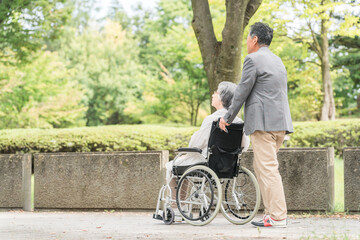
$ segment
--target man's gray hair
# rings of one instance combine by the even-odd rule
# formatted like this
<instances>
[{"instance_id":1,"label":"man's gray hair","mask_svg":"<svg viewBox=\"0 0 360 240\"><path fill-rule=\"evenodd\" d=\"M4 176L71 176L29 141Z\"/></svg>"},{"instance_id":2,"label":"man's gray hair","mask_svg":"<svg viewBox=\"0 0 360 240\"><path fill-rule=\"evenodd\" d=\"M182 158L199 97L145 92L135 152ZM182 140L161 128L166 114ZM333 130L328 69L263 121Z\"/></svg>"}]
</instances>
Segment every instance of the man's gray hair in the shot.
<instances>
[{"instance_id":1,"label":"man's gray hair","mask_svg":"<svg viewBox=\"0 0 360 240\"><path fill-rule=\"evenodd\" d=\"M226 81L222 81L224 82L219 83L218 88L218 92L223 106L227 109L230 107L237 85L234 83Z\"/></svg>"},{"instance_id":2,"label":"man's gray hair","mask_svg":"<svg viewBox=\"0 0 360 240\"><path fill-rule=\"evenodd\" d=\"M252 39L255 36L257 36L259 45L263 45L270 46L271 43L273 38L273 30L268 24L259 22L256 22L256 23L250 26L250 33L249 33Z\"/></svg>"}]
</instances>

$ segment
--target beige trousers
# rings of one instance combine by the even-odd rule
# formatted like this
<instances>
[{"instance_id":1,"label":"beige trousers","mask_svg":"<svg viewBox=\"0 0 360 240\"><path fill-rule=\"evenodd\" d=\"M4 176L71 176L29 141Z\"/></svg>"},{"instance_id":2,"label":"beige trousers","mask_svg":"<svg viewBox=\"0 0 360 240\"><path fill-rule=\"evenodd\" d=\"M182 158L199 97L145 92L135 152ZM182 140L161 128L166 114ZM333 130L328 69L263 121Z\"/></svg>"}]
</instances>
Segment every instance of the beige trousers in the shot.
<instances>
[{"instance_id":1,"label":"beige trousers","mask_svg":"<svg viewBox=\"0 0 360 240\"><path fill-rule=\"evenodd\" d=\"M287 210L283 186L282 179L278 170L278 165L277 154L283 142L285 135L285 131L274 131L270 132L260 131L256 131L250 135L254 154L253 167L259 184L265 210L265 214L269 215L276 220L281 220L287 218Z\"/></svg>"}]
</instances>

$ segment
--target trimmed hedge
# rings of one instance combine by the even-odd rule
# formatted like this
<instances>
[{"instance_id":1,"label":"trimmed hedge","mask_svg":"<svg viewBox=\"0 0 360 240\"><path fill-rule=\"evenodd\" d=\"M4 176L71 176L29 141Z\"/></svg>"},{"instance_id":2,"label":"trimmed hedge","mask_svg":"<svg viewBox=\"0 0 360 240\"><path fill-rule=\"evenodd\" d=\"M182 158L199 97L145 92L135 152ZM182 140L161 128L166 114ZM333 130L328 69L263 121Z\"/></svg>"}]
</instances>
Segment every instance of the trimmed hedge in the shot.
<instances>
[{"instance_id":1,"label":"trimmed hedge","mask_svg":"<svg viewBox=\"0 0 360 240\"><path fill-rule=\"evenodd\" d=\"M29 152L33 153L40 152L91 152L114 151L135 151L158 150L170 150L170 157L174 157L174 152L177 148L187 146L191 136L199 127L175 127L155 125L118 125L116 126L86 127L81 128L59 129L22 129L0 130L0 153L4 154ZM295 133L291 134L291 138L287 145L289 147L334 147L337 155L341 155L343 147L360 146L360 119L354 120L341 120L322 122L299 122L294 124Z\"/></svg>"},{"instance_id":2,"label":"trimmed hedge","mask_svg":"<svg viewBox=\"0 0 360 240\"><path fill-rule=\"evenodd\" d=\"M135 151L158 150L172 150L181 147L188 146L188 142L191 136L198 128L194 127L173 127L154 125L119 125L117 126L85 127L81 128L57 129L20 129L4 130L0 131L0 153L8 154L11 153L22 153L29 152L33 153L42 152L93 152L116 151Z\"/></svg>"},{"instance_id":3,"label":"trimmed hedge","mask_svg":"<svg viewBox=\"0 0 360 240\"><path fill-rule=\"evenodd\" d=\"M288 147L335 147L335 154L342 157L342 151L344 147L360 147L360 119L348 119L346 120L327 121L317 122L298 122L294 123L294 132L291 136L290 140L287 144Z\"/></svg>"}]
</instances>

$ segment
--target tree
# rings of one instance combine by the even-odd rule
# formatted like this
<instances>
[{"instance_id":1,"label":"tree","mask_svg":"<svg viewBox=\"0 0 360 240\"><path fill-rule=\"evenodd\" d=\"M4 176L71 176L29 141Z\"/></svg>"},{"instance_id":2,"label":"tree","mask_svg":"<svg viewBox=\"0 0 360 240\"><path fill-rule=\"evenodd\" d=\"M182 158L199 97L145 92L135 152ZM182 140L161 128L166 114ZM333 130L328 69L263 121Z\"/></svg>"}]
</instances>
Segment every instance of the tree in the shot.
<instances>
[{"instance_id":1,"label":"tree","mask_svg":"<svg viewBox=\"0 0 360 240\"><path fill-rule=\"evenodd\" d=\"M193 125L197 124L199 110L201 105L209 98L207 82L201 59L191 26L191 6L188 1L166 0L159 1L155 14L139 9L137 15L133 19L133 23L135 31L140 48L139 57L142 64L153 77L148 82L143 96L147 98L142 118L146 122L162 122L170 121L180 123L187 121Z\"/></svg>"},{"instance_id":2,"label":"tree","mask_svg":"<svg viewBox=\"0 0 360 240\"><path fill-rule=\"evenodd\" d=\"M338 50L333 58L333 67L340 70L340 72L347 72L347 74L342 74L337 78L336 85L338 85L335 91L338 95L342 97L346 108L352 103L355 103L355 98L357 98L357 109L360 113L360 72L359 73L360 65L360 37L356 36L352 38L348 37L342 37L336 36L335 39L334 46L338 48ZM349 71L342 71L346 69ZM360 17L359 22L360 24Z\"/></svg>"},{"instance_id":3,"label":"tree","mask_svg":"<svg viewBox=\"0 0 360 240\"><path fill-rule=\"evenodd\" d=\"M62 40L61 56L68 62L67 68L75 71L75 80L83 86L85 90L84 102L87 107L86 118L86 125L91 126L138 122L129 115L124 112L134 98L141 98L141 93L142 85L146 78L138 61L138 55L136 43L130 33L123 30L120 24L109 20L101 31L90 27L86 28L79 34L75 29L71 28L66 36Z\"/></svg>"},{"instance_id":4,"label":"tree","mask_svg":"<svg viewBox=\"0 0 360 240\"><path fill-rule=\"evenodd\" d=\"M10 55L14 55L18 59L24 61L33 52L35 52L43 46L46 40L54 40L60 35L63 25L67 20L72 12L72 8L66 5L66 0L41 1L21 0L14 1L12 0L1 0L0 5L0 56L4 62Z\"/></svg>"},{"instance_id":5,"label":"tree","mask_svg":"<svg viewBox=\"0 0 360 240\"><path fill-rule=\"evenodd\" d=\"M313 53L308 50L308 45L301 42L296 42L288 36L293 30L291 25L287 27L288 15L278 11L280 9L284 9L284 1L263 0L261 6L250 20L249 25L251 25L256 22L261 22L268 23L274 30L274 36L269 49L275 54L281 58L286 68L287 72L288 96L292 119L295 121L319 120L321 113L321 107L323 95L321 88L321 70L319 65L313 63L308 59L313 59ZM242 58L244 58L246 51L246 41L243 44L243 54ZM249 29L250 28L245 28L245 34Z\"/></svg>"},{"instance_id":6,"label":"tree","mask_svg":"<svg viewBox=\"0 0 360 240\"><path fill-rule=\"evenodd\" d=\"M39 51L31 54L32 61L19 65L8 64L0 63L0 86L1 90L0 95L0 129L17 128L53 128L79 126L83 125L82 120L87 108L80 103L83 93L78 84L71 81L73 77L73 72L67 69L61 58L56 53L48 51ZM17 61L13 58L12 61Z\"/></svg>"},{"instance_id":7,"label":"tree","mask_svg":"<svg viewBox=\"0 0 360 240\"><path fill-rule=\"evenodd\" d=\"M172 75L164 65L160 64L163 71L161 74L167 85L168 86L166 90L171 93L169 98L173 100L176 105L184 106L189 114L190 125L197 126L197 121L199 109L202 103L208 98L207 89L207 83L203 75L202 69L197 68L190 65L186 72L179 73L175 74L177 79L177 81L174 80ZM189 75L194 78L190 79L189 80Z\"/></svg>"},{"instance_id":8,"label":"tree","mask_svg":"<svg viewBox=\"0 0 360 240\"><path fill-rule=\"evenodd\" d=\"M357 22L357 18L351 12L352 6L357 4L352 1L322 0L314 0L310 1L304 0L302 1L287 1L291 3L291 7L287 5L286 11L295 13L291 15L296 17L290 21L294 33L292 37L296 41L300 41L308 45L310 50L315 53L320 63L314 63L321 66L323 90L323 101L321 113L321 120L335 120L335 103L331 78L331 65L329 51L330 48L328 39L330 35L353 36L359 33L359 28ZM341 20L337 17L337 14L343 16ZM300 26L296 30L296 26Z\"/></svg>"},{"instance_id":9,"label":"tree","mask_svg":"<svg viewBox=\"0 0 360 240\"><path fill-rule=\"evenodd\" d=\"M192 0L193 17L192 24L199 46L206 74L208 79L209 89L209 94L212 94L216 90L219 83L223 81L228 81L237 83L240 81L241 67L241 59L242 41L244 34L244 30L250 19L255 13L263 0L247 0L243 1L235 0L226 0L226 21L222 33L222 41L218 41L215 34L208 0Z\"/></svg>"}]
</instances>

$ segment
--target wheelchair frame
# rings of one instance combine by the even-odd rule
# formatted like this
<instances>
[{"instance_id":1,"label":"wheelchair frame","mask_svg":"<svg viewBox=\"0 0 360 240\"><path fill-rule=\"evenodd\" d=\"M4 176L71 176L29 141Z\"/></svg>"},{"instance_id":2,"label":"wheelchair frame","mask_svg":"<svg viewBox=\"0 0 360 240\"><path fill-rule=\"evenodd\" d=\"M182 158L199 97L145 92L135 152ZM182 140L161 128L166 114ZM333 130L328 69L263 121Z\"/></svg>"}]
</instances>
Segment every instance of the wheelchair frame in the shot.
<instances>
[{"instance_id":1,"label":"wheelchair frame","mask_svg":"<svg viewBox=\"0 0 360 240\"><path fill-rule=\"evenodd\" d=\"M209 224L215 217L220 209L227 220L234 224L245 224L252 220L255 216L259 208L261 196L259 186L255 177L248 169L240 166L241 155L241 151L239 152L236 164L237 172L233 178L219 178L215 172L208 166L208 162L186 166L181 166L185 168L188 167L186 171L181 174L173 173L178 170L174 167L170 179L161 188L159 192L157 206L152 218L164 221L165 224L171 224L175 222L175 213L171 206L172 204L176 203L182 219L192 225L199 226ZM177 152L182 153L196 152L200 154L208 161L213 151L209 148L206 157L202 154L201 149L193 148L180 148ZM172 198L173 194L169 183L174 179L176 180L176 199ZM249 190L248 185L244 187L247 184L251 184L250 188L251 192L250 199L245 191ZM175 167L176 159L183 155L179 153L173 161ZM248 202L252 202L249 209Z\"/></svg>"}]
</instances>

